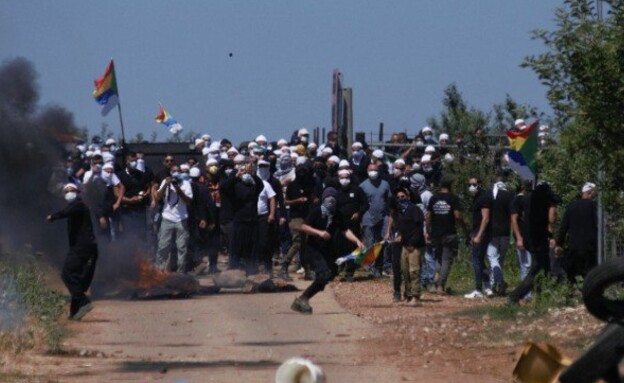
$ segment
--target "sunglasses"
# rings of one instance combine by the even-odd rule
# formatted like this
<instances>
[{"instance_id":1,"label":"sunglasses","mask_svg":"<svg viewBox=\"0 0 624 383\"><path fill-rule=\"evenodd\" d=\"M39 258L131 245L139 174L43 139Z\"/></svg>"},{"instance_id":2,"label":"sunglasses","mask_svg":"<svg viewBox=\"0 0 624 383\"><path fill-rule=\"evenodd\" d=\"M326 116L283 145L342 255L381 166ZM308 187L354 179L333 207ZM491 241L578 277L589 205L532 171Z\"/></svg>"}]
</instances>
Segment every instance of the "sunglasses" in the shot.
<instances>
[{"instance_id":1,"label":"sunglasses","mask_svg":"<svg viewBox=\"0 0 624 383\"><path fill-rule=\"evenodd\" d=\"M468 183L469 186L478 186L478 184L476 183Z\"/></svg>"}]
</instances>

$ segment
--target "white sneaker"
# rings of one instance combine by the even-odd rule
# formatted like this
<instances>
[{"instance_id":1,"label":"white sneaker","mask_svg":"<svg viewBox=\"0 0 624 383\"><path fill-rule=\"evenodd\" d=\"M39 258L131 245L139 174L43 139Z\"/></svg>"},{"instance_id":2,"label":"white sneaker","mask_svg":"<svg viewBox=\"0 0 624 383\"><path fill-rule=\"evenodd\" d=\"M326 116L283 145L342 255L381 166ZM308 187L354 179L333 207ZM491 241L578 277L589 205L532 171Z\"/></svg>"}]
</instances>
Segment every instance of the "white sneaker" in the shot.
<instances>
[{"instance_id":1,"label":"white sneaker","mask_svg":"<svg viewBox=\"0 0 624 383\"><path fill-rule=\"evenodd\" d=\"M472 292L464 295L464 298L469 299L483 298L484 297L482 293L477 290L476 290Z\"/></svg>"},{"instance_id":2,"label":"white sneaker","mask_svg":"<svg viewBox=\"0 0 624 383\"><path fill-rule=\"evenodd\" d=\"M489 297L495 296L494 295L493 290L490 288L486 288L484 291L486 296Z\"/></svg>"}]
</instances>

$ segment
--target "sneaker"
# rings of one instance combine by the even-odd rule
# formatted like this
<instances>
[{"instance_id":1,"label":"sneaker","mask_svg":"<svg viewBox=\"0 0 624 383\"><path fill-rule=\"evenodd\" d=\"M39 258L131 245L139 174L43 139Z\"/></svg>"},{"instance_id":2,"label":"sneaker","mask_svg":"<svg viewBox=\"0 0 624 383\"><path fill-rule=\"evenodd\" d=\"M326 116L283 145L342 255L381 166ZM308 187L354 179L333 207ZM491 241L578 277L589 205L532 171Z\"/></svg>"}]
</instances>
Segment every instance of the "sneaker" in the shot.
<instances>
[{"instance_id":1,"label":"sneaker","mask_svg":"<svg viewBox=\"0 0 624 383\"><path fill-rule=\"evenodd\" d=\"M469 299L483 298L484 296L482 293L477 290L475 290L472 292L464 295L464 298Z\"/></svg>"},{"instance_id":2,"label":"sneaker","mask_svg":"<svg viewBox=\"0 0 624 383\"><path fill-rule=\"evenodd\" d=\"M369 276L374 279L377 279L382 277L382 273L380 272L381 271L376 269L370 273Z\"/></svg>"},{"instance_id":3,"label":"sneaker","mask_svg":"<svg viewBox=\"0 0 624 383\"><path fill-rule=\"evenodd\" d=\"M401 296L400 292L394 292L393 295L393 302L395 303L399 303L401 300Z\"/></svg>"},{"instance_id":4,"label":"sneaker","mask_svg":"<svg viewBox=\"0 0 624 383\"><path fill-rule=\"evenodd\" d=\"M304 314L312 314L313 310L309 303L307 299L300 297L296 297L291 306L291 310Z\"/></svg>"},{"instance_id":5,"label":"sneaker","mask_svg":"<svg viewBox=\"0 0 624 383\"><path fill-rule=\"evenodd\" d=\"M427 291L432 294L435 294L437 291L437 289L435 285L436 284L432 284L428 286Z\"/></svg>"},{"instance_id":6,"label":"sneaker","mask_svg":"<svg viewBox=\"0 0 624 383\"><path fill-rule=\"evenodd\" d=\"M493 296L494 294L493 290L491 288L487 288L484 290L485 294L488 298Z\"/></svg>"},{"instance_id":7,"label":"sneaker","mask_svg":"<svg viewBox=\"0 0 624 383\"><path fill-rule=\"evenodd\" d=\"M89 302L80 307L76 313L69 319L73 320L77 320L76 321L80 320L87 314L91 311L93 310L93 305Z\"/></svg>"}]
</instances>

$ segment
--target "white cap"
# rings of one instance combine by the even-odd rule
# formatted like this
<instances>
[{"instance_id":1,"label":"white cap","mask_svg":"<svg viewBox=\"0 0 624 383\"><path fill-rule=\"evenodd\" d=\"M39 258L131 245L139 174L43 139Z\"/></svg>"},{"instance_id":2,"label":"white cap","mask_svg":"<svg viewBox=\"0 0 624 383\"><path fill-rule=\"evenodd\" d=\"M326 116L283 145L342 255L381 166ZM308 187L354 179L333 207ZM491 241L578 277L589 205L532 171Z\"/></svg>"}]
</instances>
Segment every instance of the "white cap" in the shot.
<instances>
[{"instance_id":1,"label":"white cap","mask_svg":"<svg viewBox=\"0 0 624 383\"><path fill-rule=\"evenodd\" d=\"M333 149L330 147L325 147L322 149L322 153L325 154L329 154L329 155L333 154Z\"/></svg>"},{"instance_id":2,"label":"white cap","mask_svg":"<svg viewBox=\"0 0 624 383\"><path fill-rule=\"evenodd\" d=\"M454 157L451 153L447 153L444 157L444 160L448 163L452 163L454 159Z\"/></svg>"},{"instance_id":3,"label":"white cap","mask_svg":"<svg viewBox=\"0 0 624 383\"><path fill-rule=\"evenodd\" d=\"M274 153L276 156L280 156L282 155L282 151L281 149L277 149L273 151L273 155Z\"/></svg>"},{"instance_id":4,"label":"white cap","mask_svg":"<svg viewBox=\"0 0 624 383\"><path fill-rule=\"evenodd\" d=\"M427 126L423 127L425 128L421 128L423 129L421 130L423 133L427 131L432 132L432 131L431 127Z\"/></svg>"},{"instance_id":5,"label":"white cap","mask_svg":"<svg viewBox=\"0 0 624 383\"><path fill-rule=\"evenodd\" d=\"M227 153L236 153L238 154L239 152L237 148L233 146L227 150Z\"/></svg>"},{"instance_id":6,"label":"white cap","mask_svg":"<svg viewBox=\"0 0 624 383\"><path fill-rule=\"evenodd\" d=\"M308 144L307 149L309 149L313 150L318 148L317 144L314 142L312 142Z\"/></svg>"},{"instance_id":7,"label":"white cap","mask_svg":"<svg viewBox=\"0 0 624 383\"><path fill-rule=\"evenodd\" d=\"M286 140L282 138L283 139L278 140L277 143L278 146L284 145L288 145L288 141L286 141Z\"/></svg>"},{"instance_id":8,"label":"white cap","mask_svg":"<svg viewBox=\"0 0 624 383\"><path fill-rule=\"evenodd\" d=\"M395 167L397 165L404 165L406 164L404 160L401 158L400 158L394 161L394 163Z\"/></svg>"},{"instance_id":9,"label":"white cap","mask_svg":"<svg viewBox=\"0 0 624 383\"><path fill-rule=\"evenodd\" d=\"M516 119L514 123L514 126L518 127L516 126L520 125L525 125L525 120L523 119Z\"/></svg>"},{"instance_id":10,"label":"white cap","mask_svg":"<svg viewBox=\"0 0 624 383\"><path fill-rule=\"evenodd\" d=\"M339 162L339 168L343 167L347 166L345 167L350 167L350 165L349 161L348 161L344 159Z\"/></svg>"},{"instance_id":11,"label":"white cap","mask_svg":"<svg viewBox=\"0 0 624 383\"><path fill-rule=\"evenodd\" d=\"M84 153L85 152L87 148L85 144L78 144L80 145L76 145L76 148L82 153Z\"/></svg>"},{"instance_id":12,"label":"white cap","mask_svg":"<svg viewBox=\"0 0 624 383\"><path fill-rule=\"evenodd\" d=\"M114 170L114 167L112 163L107 163L103 165L102 170L106 170L111 169L109 170Z\"/></svg>"},{"instance_id":13,"label":"white cap","mask_svg":"<svg viewBox=\"0 0 624 383\"><path fill-rule=\"evenodd\" d=\"M333 162L337 164L340 162L340 158L337 156L333 155L331 156L326 160L329 162Z\"/></svg>"},{"instance_id":14,"label":"white cap","mask_svg":"<svg viewBox=\"0 0 624 383\"><path fill-rule=\"evenodd\" d=\"M435 149L434 146L430 145L428 145L425 149L424 153L435 153Z\"/></svg>"},{"instance_id":15,"label":"white cap","mask_svg":"<svg viewBox=\"0 0 624 383\"><path fill-rule=\"evenodd\" d=\"M254 141L252 141L248 143L248 149L251 149L257 145L258 144Z\"/></svg>"},{"instance_id":16,"label":"white cap","mask_svg":"<svg viewBox=\"0 0 624 383\"><path fill-rule=\"evenodd\" d=\"M68 183L64 185L63 190L65 192L70 190L73 189L77 191L79 191L79 189L77 185L73 183Z\"/></svg>"},{"instance_id":17,"label":"white cap","mask_svg":"<svg viewBox=\"0 0 624 383\"><path fill-rule=\"evenodd\" d=\"M207 134L205 134L201 136L201 139L205 141L209 141L211 140L211 136Z\"/></svg>"},{"instance_id":18,"label":"white cap","mask_svg":"<svg viewBox=\"0 0 624 383\"><path fill-rule=\"evenodd\" d=\"M421 163L426 162L430 162L431 160L431 155L427 154L426 154L421 157Z\"/></svg>"},{"instance_id":19,"label":"white cap","mask_svg":"<svg viewBox=\"0 0 624 383\"><path fill-rule=\"evenodd\" d=\"M209 153L219 152L220 150L220 143L216 142L214 142L210 145L209 149Z\"/></svg>"},{"instance_id":20,"label":"white cap","mask_svg":"<svg viewBox=\"0 0 624 383\"><path fill-rule=\"evenodd\" d=\"M343 170L339 170L338 175L341 176L345 176L345 175L349 176L351 173L350 171L346 169L341 169Z\"/></svg>"},{"instance_id":21,"label":"white cap","mask_svg":"<svg viewBox=\"0 0 624 383\"><path fill-rule=\"evenodd\" d=\"M583 186L582 188L582 192L588 192L596 188L596 186L595 184L590 182L586 182Z\"/></svg>"},{"instance_id":22,"label":"white cap","mask_svg":"<svg viewBox=\"0 0 624 383\"><path fill-rule=\"evenodd\" d=\"M190 166L186 163L184 163L180 165L180 170L184 170L186 171L190 170Z\"/></svg>"},{"instance_id":23,"label":"white cap","mask_svg":"<svg viewBox=\"0 0 624 383\"><path fill-rule=\"evenodd\" d=\"M280 149L282 154L290 154L291 152L291 151L290 147L286 146L284 146Z\"/></svg>"},{"instance_id":24,"label":"white cap","mask_svg":"<svg viewBox=\"0 0 624 383\"><path fill-rule=\"evenodd\" d=\"M189 174L191 178L198 178L200 176L201 172L199 168L195 167L194 167L190 169Z\"/></svg>"},{"instance_id":25,"label":"white cap","mask_svg":"<svg viewBox=\"0 0 624 383\"><path fill-rule=\"evenodd\" d=\"M309 133L307 129L305 128L300 128L298 132L298 136L309 135Z\"/></svg>"},{"instance_id":26,"label":"white cap","mask_svg":"<svg viewBox=\"0 0 624 383\"><path fill-rule=\"evenodd\" d=\"M205 141L203 139L199 138L195 139L195 146L198 146L204 144Z\"/></svg>"},{"instance_id":27,"label":"white cap","mask_svg":"<svg viewBox=\"0 0 624 383\"><path fill-rule=\"evenodd\" d=\"M294 151L291 153L290 154L291 159L296 159L300 156L295 152Z\"/></svg>"},{"instance_id":28,"label":"white cap","mask_svg":"<svg viewBox=\"0 0 624 383\"><path fill-rule=\"evenodd\" d=\"M379 149L373 151L372 156L379 159L383 159L384 155L383 151Z\"/></svg>"},{"instance_id":29,"label":"white cap","mask_svg":"<svg viewBox=\"0 0 624 383\"><path fill-rule=\"evenodd\" d=\"M247 159L246 158L244 155L240 154L239 154L234 158L234 162L243 162Z\"/></svg>"},{"instance_id":30,"label":"white cap","mask_svg":"<svg viewBox=\"0 0 624 383\"><path fill-rule=\"evenodd\" d=\"M303 156L298 156L296 159L296 165L301 165L306 163L307 162L307 158Z\"/></svg>"},{"instance_id":31,"label":"white cap","mask_svg":"<svg viewBox=\"0 0 624 383\"><path fill-rule=\"evenodd\" d=\"M94 152L90 150L88 150L85 152L85 156L88 158L92 157L94 154Z\"/></svg>"},{"instance_id":32,"label":"white cap","mask_svg":"<svg viewBox=\"0 0 624 383\"><path fill-rule=\"evenodd\" d=\"M257 142L262 142L266 143L267 142L267 138L263 135L262 134L258 136L257 136L255 140Z\"/></svg>"},{"instance_id":33,"label":"white cap","mask_svg":"<svg viewBox=\"0 0 624 383\"><path fill-rule=\"evenodd\" d=\"M357 141L352 144L352 149L355 149L356 147L363 148L363 147L362 143L361 143Z\"/></svg>"},{"instance_id":34,"label":"white cap","mask_svg":"<svg viewBox=\"0 0 624 383\"><path fill-rule=\"evenodd\" d=\"M205 146L202 149L202 155L208 155L210 152L210 148Z\"/></svg>"},{"instance_id":35,"label":"white cap","mask_svg":"<svg viewBox=\"0 0 624 383\"><path fill-rule=\"evenodd\" d=\"M440 133L439 140L449 140L449 135L446 133L442 133L441 135Z\"/></svg>"},{"instance_id":36,"label":"white cap","mask_svg":"<svg viewBox=\"0 0 624 383\"><path fill-rule=\"evenodd\" d=\"M269 165L271 164L267 161L263 159L260 159L257 164L260 165Z\"/></svg>"},{"instance_id":37,"label":"white cap","mask_svg":"<svg viewBox=\"0 0 624 383\"><path fill-rule=\"evenodd\" d=\"M112 138L110 138L106 140L105 145L110 146L108 145L112 145L116 143L116 140Z\"/></svg>"},{"instance_id":38,"label":"white cap","mask_svg":"<svg viewBox=\"0 0 624 383\"><path fill-rule=\"evenodd\" d=\"M104 163L111 162L111 163L114 162L114 156L112 153L108 152L105 152L101 153L103 160Z\"/></svg>"}]
</instances>

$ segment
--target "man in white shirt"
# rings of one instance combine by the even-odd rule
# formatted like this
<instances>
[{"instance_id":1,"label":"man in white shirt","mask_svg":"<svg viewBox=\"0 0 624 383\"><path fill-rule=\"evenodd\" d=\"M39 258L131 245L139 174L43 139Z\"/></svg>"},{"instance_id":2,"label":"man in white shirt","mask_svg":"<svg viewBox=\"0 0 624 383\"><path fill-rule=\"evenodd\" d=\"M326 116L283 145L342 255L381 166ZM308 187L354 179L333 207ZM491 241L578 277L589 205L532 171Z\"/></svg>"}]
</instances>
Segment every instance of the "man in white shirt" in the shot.
<instances>
[{"instance_id":1,"label":"man in white shirt","mask_svg":"<svg viewBox=\"0 0 624 383\"><path fill-rule=\"evenodd\" d=\"M158 235L158 247L156 257L156 266L163 270L167 267L168 258L174 241L177 249L177 271L181 273L185 271L189 237L189 230L187 221L188 217L188 209L193 197L192 188L189 182L181 178L178 165L172 165L170 169L170 176L165 178L161 183L156 194L158 201L163 201L163 207L161 215L162 219Z\"/></svg>"},{"instance_id":2,"label":"man in white shirt","mask_svg":"<svg viewBox=\"0 0 624 383\"><path fill-rule=\"evenodd\" d=\"M258 198L257 207L258 211L257 242L255 248L256 252L255 261L263 264L266 273L272 276L272 256L275 249L272 248L271 233L275 230L276 198L276 193L269 182L267 182L270 178L270 162L261 159L258 163L257 175L262 180L264 187Z\"/></svg>"}]
</instances>

